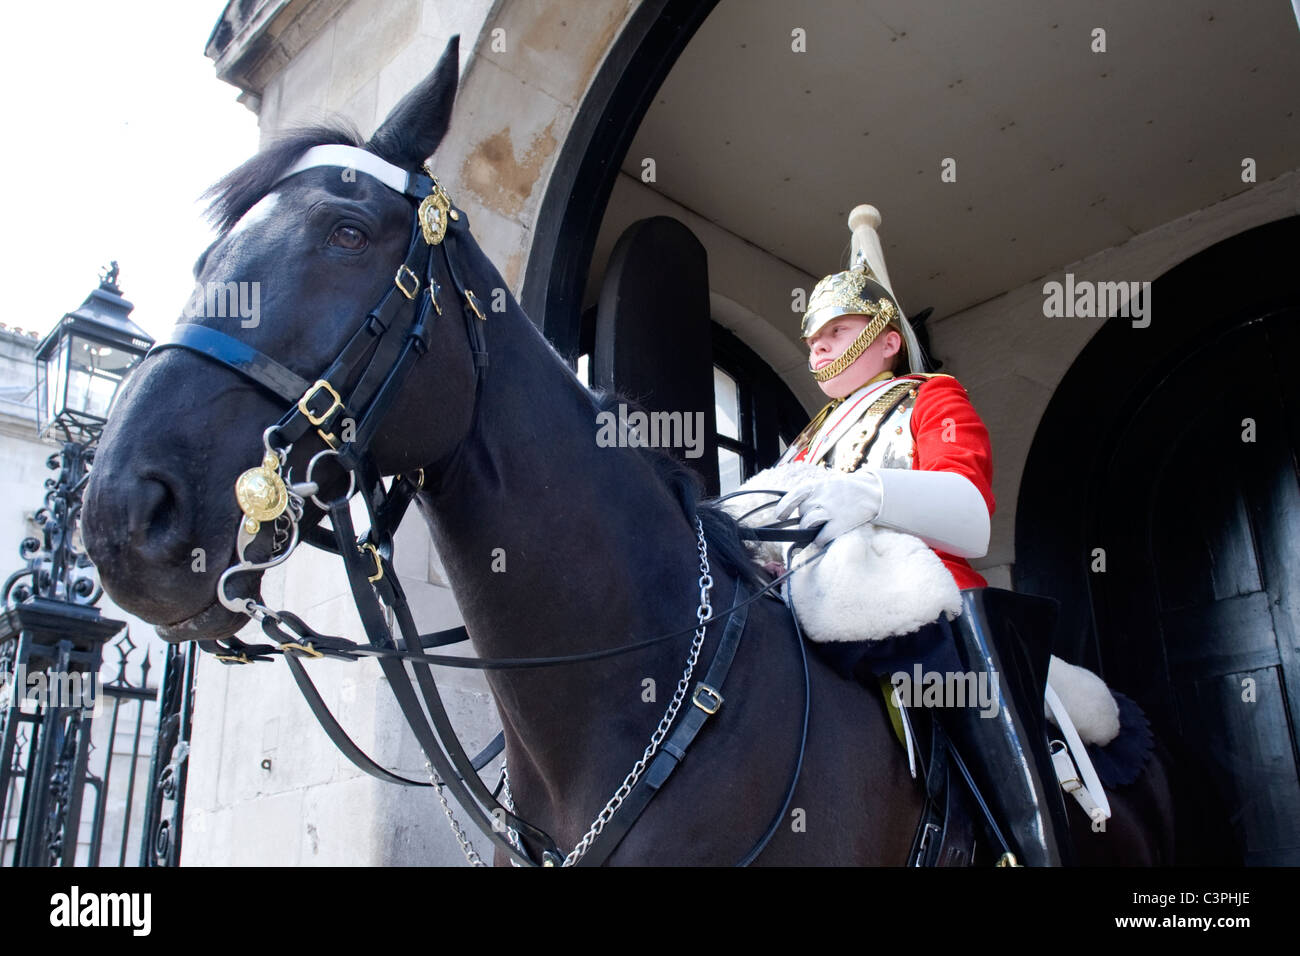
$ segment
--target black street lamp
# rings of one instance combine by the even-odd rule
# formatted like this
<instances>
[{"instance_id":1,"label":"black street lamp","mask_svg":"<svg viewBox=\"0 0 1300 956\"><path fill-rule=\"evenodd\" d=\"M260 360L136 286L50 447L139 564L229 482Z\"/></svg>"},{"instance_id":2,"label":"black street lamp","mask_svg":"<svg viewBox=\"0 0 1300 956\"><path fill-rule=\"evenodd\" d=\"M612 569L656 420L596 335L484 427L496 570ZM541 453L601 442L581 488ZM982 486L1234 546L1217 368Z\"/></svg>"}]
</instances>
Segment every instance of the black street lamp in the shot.
<instances>
[{"instance_id":1,"label":"black street lamp","mask_svg":"<svg viewBox=\"0 0 1300 956\"><path fill-rule=\"evenodd\" d=\"M75 311L66 314L36 348L37 416L39 434L86 446L97 439L123 381L152 345L154 340L128 318L134 304L123 298L117 284L118 269L115 261L101 278L101 283Z\"/></svg>"},{"instance_id":2,"label":"black street lamp","mask_svg":"<svg viewBox=\"0 0 1300 956\"><path fill-rule=\"evenodd\" d=\"M62 444L46 463L58 476L46 480L44 505L36 514L43 538L27 537L19 549L28 566L7 578L0 595L0 824L15 781L23 779L14 865L71 865L75 863L92 719L98 699L98 677L104 644L124 629L125 622L104 618L94 605L102 594L93 566L82 550L78 530L83 495L98 438L123 381L153 343L128 317L133 305L120 295L115 262L79 309L65 315L36 349L38 431ZM28 725L31 735L25 764L13 762L19 726Z\"/></svg>"}]
</instances>

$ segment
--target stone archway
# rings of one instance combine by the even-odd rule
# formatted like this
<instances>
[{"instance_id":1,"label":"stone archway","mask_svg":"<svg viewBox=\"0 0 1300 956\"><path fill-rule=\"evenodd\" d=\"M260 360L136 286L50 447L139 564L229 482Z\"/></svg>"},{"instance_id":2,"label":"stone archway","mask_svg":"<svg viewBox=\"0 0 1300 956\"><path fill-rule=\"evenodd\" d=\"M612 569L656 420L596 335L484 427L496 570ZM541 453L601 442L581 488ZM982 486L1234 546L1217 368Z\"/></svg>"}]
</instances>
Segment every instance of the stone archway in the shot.
<instances>
[{"instance_id":1,"label":"stone archway","mask_svg":"<svg viewBox=\"0 0 1300 956\"><path fill-rule=\"evenodd\" d=\"M440 177L470 216L479 242L501 270L504 279L562 354L576 354L581 296L591 249L619 161L661 81L717 0L627 0L626 4L593 5L574 0L543 4L496 3L484 18L462 78L456 106L457 118L434 159ZM440 165L439 157L454 157L454 167Z\"/></svg>"},{"instance_id":2,"label":"stone archway","mask_svg":"<svg viewBox=\"0 0 1300 956\"><path fill-rule=\"evenodd\" d=\"M562 355L576 355L580 331L583 289L601 221L623 156L659 87L702 22L716 5L717 0L649 0L641 4L617 37L587 91L551 173L535 224L521 304L530 315L542 318L544 332Z\"/></svg>"}]
</instances>

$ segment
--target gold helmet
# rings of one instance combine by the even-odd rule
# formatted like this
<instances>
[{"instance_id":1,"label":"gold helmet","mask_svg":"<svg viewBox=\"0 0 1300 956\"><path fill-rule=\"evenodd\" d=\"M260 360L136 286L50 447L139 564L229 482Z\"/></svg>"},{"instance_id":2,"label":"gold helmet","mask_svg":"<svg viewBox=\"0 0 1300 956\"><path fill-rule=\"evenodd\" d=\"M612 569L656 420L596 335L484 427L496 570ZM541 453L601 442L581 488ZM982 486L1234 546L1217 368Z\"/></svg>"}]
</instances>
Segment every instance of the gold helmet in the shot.
<instances>
[{"instance_id":1,"label":"gold helmet","mask_svg":"<svg viewBox=\"0 0 1300 956\"><path fill-rule=\"evenodd\" d=\"M825 381L839 374L852 364L886 327L893 326L902 335L910 372L924 371L922 349L890 288L877 230L882 220L877 209L869 204L853 208L848 220L852 235L852 269L827 276L816 284L801 323L801 338L808 339L832 319L845 315L860 315L872 319L851 345L833 362L812 374L819 381Z\"/></svg>"}]
</instances>

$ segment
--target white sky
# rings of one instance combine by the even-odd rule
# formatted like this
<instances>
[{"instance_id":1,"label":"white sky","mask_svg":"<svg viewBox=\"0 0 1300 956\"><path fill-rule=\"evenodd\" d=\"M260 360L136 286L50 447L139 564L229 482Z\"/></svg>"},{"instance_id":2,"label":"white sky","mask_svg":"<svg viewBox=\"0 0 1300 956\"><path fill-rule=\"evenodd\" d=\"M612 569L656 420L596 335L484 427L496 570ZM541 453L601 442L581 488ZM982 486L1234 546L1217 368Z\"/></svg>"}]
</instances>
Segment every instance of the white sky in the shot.
<instances>
[{"instance_id":1,"label":"white sky","mask_svg":"<svg viewBox=\"0 0 1300 956\"><path fill-rule=\"evenodd\" d=\"M225 0L61 0L57 3L26 3L7 6L0 44L0 88L6 89L4 149L0 149L0 183L4 183L8 220L0 231L0 266L7 308L0 322L45 334L64 313L77 307L98 281L97 272L112 259L119 260L122 293L136 305L131 318L157 340L177 319L193 286L191 265L212 237L196 198L206 187L257 150L257 117L237 101L238 90L218 80L202 50L225 5Z\"/></svg>"}]
</instances>

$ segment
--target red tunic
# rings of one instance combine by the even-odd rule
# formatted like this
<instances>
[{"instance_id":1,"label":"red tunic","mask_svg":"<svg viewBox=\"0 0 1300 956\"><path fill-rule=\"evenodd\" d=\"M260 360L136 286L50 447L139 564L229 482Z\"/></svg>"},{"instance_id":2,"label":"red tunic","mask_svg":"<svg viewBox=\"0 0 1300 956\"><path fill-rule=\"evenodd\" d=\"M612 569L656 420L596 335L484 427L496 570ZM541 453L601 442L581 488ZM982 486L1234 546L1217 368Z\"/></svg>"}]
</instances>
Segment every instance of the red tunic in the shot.
<instances>
[{"instance_id":1,"label":"red tunic","mask_svg":"<svg viewBox=\"0 0 1300 956\"><path fill-rule=\"evenodd\" d=\"M992 449L987 429L971 404L964 387L950 375L925 379L917 393L910 421L914 442L913 469L957 472L971 481L984 497L991 517L996 507L992 489ZM965 559L937 549L933 549L952 575L960 589L986 587L988 583ZM810 446L800 450L793 461L805 460Z\"/></svg>"},{"instance_id":2,"label":"red tunic","mask_svg":"<svg viewBox=\"0 0 1300 956\"><path fill-rule=\"evenodd\" d=\"M969 479L984 497L991 517L996 507L992 487L992 449L987 429L968 399L966 391L956 379L944 376L927 379L918 391L910 422L916 450L913 460L913 469L957 472ZM934 549L961 589L987 586L987 581L962 558Z\"/></svg>"}]
</instances>

